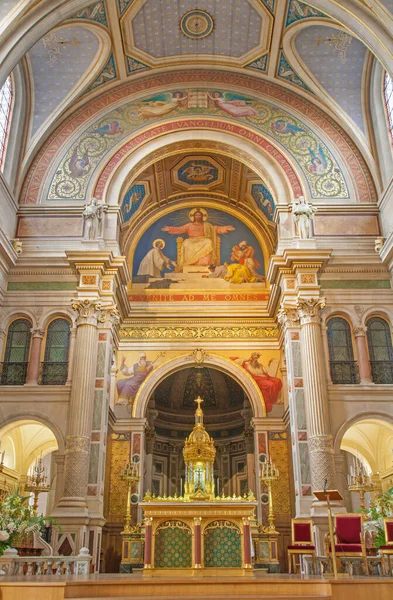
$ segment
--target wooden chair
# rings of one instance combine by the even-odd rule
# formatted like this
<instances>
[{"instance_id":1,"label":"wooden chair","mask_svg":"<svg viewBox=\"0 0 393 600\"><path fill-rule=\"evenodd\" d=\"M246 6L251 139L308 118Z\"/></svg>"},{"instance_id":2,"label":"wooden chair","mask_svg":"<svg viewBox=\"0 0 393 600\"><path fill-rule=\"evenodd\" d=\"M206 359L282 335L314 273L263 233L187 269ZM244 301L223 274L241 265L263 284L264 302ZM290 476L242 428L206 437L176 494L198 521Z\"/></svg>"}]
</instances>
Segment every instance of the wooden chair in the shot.
<instances>
[{"instance_id":1,"label":"wooden chair","mask_svg":"<svg viewBox=\"0 0 393 600\"><path fill-rule=\"evenodd\" d=\"M362 560L366 574L369 574L366 552L363 524L364 515L357 513L343 513L334 515L335 535L335 550L337 558L354 558L358 557ZM329 542L329 553L331 558L331 547Z\"/></svg>"},{"instance_id":2,"label":"wooden chair","mask_svg":"<svg viewBox=\"0 0 393 600\"><path fill-rule=\"evenodd\" d=\"M379 547L379 551L382 558L382 565L383 573L391 575L392 573L391 562L391 558L390 558L393 554L393 517L384 517L384 524L385 536L386 544ZM386 573L385 562L385 556L387 557L388 565L388 573Z\"/></svg>"},{"instance_id":3,"label":"wooden chair","mask_svg":"<svg viewBox=\"0 0 393 600\"><path fill-rule=\"evenodd\" d=\"M316 573L316 554L313 533L313 524L311 519L291 519L291 530L292 544L288 546L287 550L288 554L288 559L289 573L292 573L292 562L295 557L294 566L294 570L296 573L296 555L312 555L314 574Z\"/></svg>"}]
</instances>

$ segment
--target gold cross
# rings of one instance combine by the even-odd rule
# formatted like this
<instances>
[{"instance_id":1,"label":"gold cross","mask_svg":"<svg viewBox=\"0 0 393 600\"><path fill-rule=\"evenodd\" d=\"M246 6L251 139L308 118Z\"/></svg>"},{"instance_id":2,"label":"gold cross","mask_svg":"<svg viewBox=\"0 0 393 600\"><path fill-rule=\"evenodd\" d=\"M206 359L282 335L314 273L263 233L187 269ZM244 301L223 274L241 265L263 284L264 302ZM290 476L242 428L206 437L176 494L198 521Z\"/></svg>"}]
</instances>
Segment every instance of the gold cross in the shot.
<instances>
[{"instance_id":1,"label":"gold cross","mask_svg":"<svg viewBox=\"0 0 393 600\"><path fill-rule=\"evenodd\" d=\"M201 404L204 400L200 398L200 396L198 396L198 398L193 401L196 402L198 405L198 410L202 409L201 408L200 406Z\"/></svg>"}]
</instances>

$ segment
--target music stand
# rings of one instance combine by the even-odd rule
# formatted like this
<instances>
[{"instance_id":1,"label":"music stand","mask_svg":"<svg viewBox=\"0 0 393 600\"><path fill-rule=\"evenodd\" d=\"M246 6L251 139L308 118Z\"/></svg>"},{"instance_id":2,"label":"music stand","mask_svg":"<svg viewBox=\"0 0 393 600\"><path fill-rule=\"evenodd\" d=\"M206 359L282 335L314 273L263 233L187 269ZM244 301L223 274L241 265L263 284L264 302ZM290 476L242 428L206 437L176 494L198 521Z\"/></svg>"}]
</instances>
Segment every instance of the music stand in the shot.
<instances>
[{"instance_id":1,"label":"music stand","mask_svg":"<svg viewBox=\"0 0 393 600\"><path fill-rule=\"evenodd\" d=\"M338 490L320 490L318 491L314 491L313 493L319 501L326 501L328 510L328 520L332 557L334 578L337 579L337 567L336 560L335 543L331 510L330 501L333 500L343 500L342 496Z\"/></svg>"}]
</instances>

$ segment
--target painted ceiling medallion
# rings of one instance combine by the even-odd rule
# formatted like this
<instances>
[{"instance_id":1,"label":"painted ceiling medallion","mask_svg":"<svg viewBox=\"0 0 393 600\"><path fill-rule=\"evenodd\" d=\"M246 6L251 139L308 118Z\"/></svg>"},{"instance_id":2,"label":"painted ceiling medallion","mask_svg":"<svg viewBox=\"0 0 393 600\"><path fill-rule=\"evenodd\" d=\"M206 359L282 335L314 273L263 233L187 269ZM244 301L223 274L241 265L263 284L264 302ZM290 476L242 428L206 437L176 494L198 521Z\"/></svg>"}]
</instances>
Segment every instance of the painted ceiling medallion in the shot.
<instances>
[{"instance_id":1,"label":"painted ceiling medallion","mask_svg":"<svg viewBox=\"0 0 393 600\"><path fill-rule=\"evenodd\" d=\"M200 39L208 36L214 30L214 20L206 11L195 9L184 14L180 21L180 28L183 34L189 38Z\"/></svg>"}]
</instances>

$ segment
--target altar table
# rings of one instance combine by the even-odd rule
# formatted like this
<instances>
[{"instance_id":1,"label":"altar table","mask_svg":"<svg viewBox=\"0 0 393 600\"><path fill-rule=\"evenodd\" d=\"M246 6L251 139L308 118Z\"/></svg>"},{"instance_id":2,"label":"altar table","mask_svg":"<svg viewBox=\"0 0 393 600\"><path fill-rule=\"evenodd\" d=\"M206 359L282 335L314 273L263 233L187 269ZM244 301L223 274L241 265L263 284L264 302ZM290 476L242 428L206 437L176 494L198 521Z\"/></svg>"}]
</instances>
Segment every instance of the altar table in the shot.
<instances>
[{"instance_id":1,"label":"altar table","mask_svg":"<svg viewBox=\"0 0 393 600\"><path fill-rule=\"evenodd\" d=\"M244 576L253 574L251 554L251 522L254 518L256 502L243 499L231 500L226 499L222 501L194 501L188 502L181 500L171 502L157 501L141 503L145 520L145 544L144 577L170 575L207 575Z\"/></svg>"}]
</instances>

